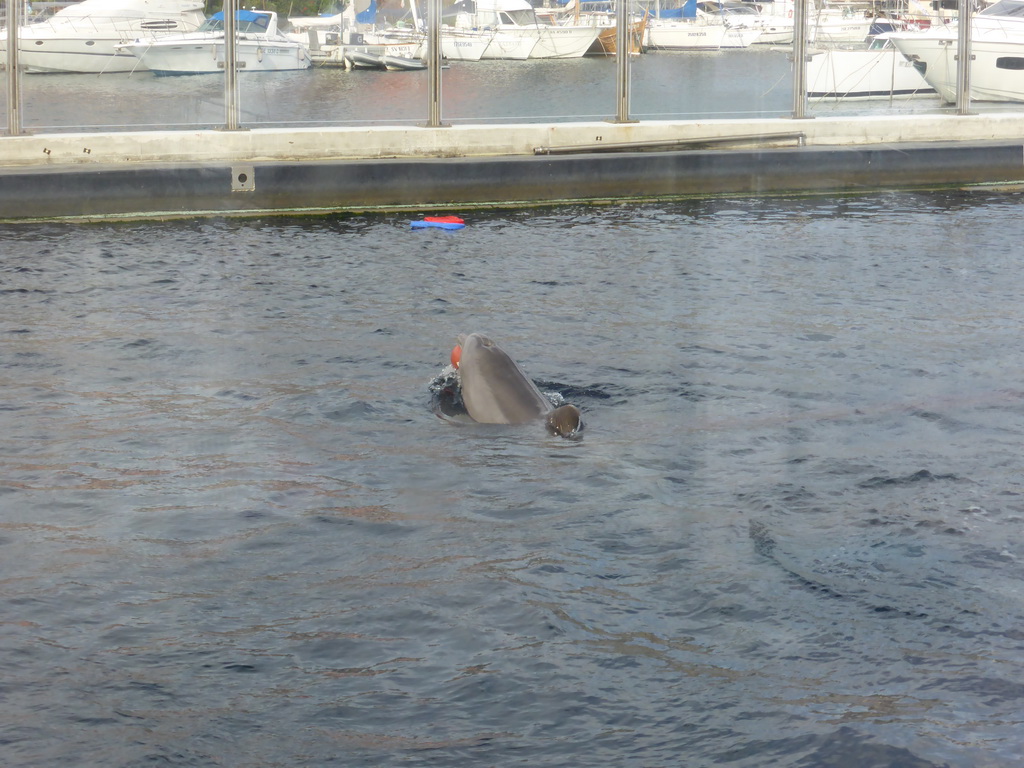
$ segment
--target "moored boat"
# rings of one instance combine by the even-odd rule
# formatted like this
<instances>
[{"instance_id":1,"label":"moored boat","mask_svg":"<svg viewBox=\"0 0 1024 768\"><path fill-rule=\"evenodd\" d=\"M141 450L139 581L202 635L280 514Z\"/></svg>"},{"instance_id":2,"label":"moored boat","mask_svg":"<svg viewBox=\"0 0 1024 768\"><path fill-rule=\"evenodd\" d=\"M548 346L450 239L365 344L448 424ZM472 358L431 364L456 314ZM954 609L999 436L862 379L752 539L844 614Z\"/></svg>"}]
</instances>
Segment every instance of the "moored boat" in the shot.
<instances>
[{"instance_id":1,"label":"moored boat","mask_svg":"<svg viewBox=\"0 0 1024 768\"><path fill-rule=\"evenodd\" d=\"M972 17L971 30L970 98L977 101L1024 102L1024 0L1000 0ZM926 30L894 34L891 39L901 53L914 63L925 79L946 103L955 103L957 99L957 74L958 32L956 23L949 26L933 25Z\"/></svg>"},{"instance_id":2,"label":"moored boat","mask_svg":"<svg viewBox=\"0 0 1024 768\"><path fill-rule=\"evenodd\" d=\"M647 46L658 49L683 50L712 50L749 47L761 37L761 30L757 22L758 14L756 9L745 4L715 0L688 0L678 8L661 11L659 16L650 20L646 28Z\"/></svg>"},{"instance_id":3,"label":"moored boat","mask_svg":"<svg viewBox=\"0 0 1024 768\"><path fill-rule=\"evenodd\" d=\"M464 11L456 14L454 27L458 30L485 30L492 33L492 37L482 57L486 59L567 58L582 58L597 38L600 29L591 25L559 25L549 18L541 19L527 0L477 0L472 11Z\"/></svg>"},{"instance_id":4,"label":"moored boat","mask_svg":"<svg viewBox=\"0 0 1024 768\"><path fill-rule=\"evenodd\" d=\"M28 73L102 73L127 72L143 68L137 58L118 47L140 35L153 36L195 31L204 21L203 0L84 0L59 11L47 20L19 27L19 61ZM6 29L0 38L6 53Z\"/></svg>"},{"instance_id":5,"label":"moored boat","mask_svg":"<svg viewBox=\"0 0 1024 768\"><path fill-rule=\"evenodd\" d=\"M872 99L902 97L934 97L936 93L919 72L896 48L889 33L876 36L868 48L853 50L837 48L810 50L807 68L807 86L809 98L827 100Z\"/></svg>"},{"instance_id":6,"label":"moored boat","mask_svg":"<svg viewBox=\"0 0 1024 768\"><path fill-rule=\"evenodd\" d=\"M123 47L156 75L204 74L222 72L225 67L225 36L223 12L219 12L205 21L196 32L152 38L140 38ZM307 46L278 32L276 12L261 10L238 10L236 14L236 35L235 48L239 71L256 72L301 70L311 67L311 59Z\"/></svg>"}]
</instances>

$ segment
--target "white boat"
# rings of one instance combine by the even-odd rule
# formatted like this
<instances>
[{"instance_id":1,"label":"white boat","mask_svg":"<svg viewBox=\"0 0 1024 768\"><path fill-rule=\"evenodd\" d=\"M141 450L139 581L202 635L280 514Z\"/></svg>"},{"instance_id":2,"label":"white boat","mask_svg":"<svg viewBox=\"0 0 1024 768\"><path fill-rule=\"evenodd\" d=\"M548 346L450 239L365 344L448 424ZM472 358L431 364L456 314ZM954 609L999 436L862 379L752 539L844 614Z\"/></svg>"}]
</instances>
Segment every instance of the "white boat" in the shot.
<instances>
[{"instance_id":1,"label":"white boat","mask_svg":"<svg viewBox=\"0 0 1024 768\"><path fill-rule=\"evenodd\" d=\"M970 99L978 101L1024 102L1024 0L1000 0L974 16L971 27ZM943 102L955 103L957 92L957 63L958 37L957 24L946 26L937 25L923 31L894 34L891 38L896 47L921 70L924 78L938 93Z\"/></svg>"},{"instance_id":2,"label":"white boat","mask_svg":"<svg viewBox=\"0 0 1024 768\"><path fill-rule=\"evenodd\" d=\"M125 72L139 69L139 62L133 55L117 47L142 35L152 36L195 31L204 21L203 0L84 0L59 11L47 20L19 28L19 61L28 73L94 73ZM5 28L0 33L5 55L7 32Z\"/></svg>"},{"instance_id":3,"label":"white boat","mask_svg":"<svg viewBox=\"0 0 1024 768\"><path fill-rule=\"evenodd\" d=\"M222 72L225 67L224 13L220 12L208 19L194 33L138 39L124 47L156 75L204 74ZM239 10L236 14L236 56L240 72L301 70L311 67L311 59L307 46L278 32L276 13L271 11Z\"/></svg>"},{"instance_id":4,"label":"white boat","mask_svg":"<svg viewBox=\"0 0 1024 768\"><path fill-rule=\"evenodd\" d=\"M451 61L478 61L482 59L486 50L492 41L493 32L484 31L462 30L447 26L443 26L441 32L441 51L444 58Z\"/></svg>"},{"instance_id":5,"label":"white boat","mask_svg":"<svg viewBox=\"0 0 1024 768\"><path fill-rule=\"evenodd\" d=\"M496 29L483 30L489 35L488 43L480 58L487 60L528 60L538 40L535 36L523 35Z\"/></svg>"},{"instance_id":6,"label":"white boat","mask_svg":"<svg viewBox=\"0 0 1024 768\"><path fill-rule=\"evenodd\" d=\"M861 43L869 36L873 18L867 16L862 13L858 14L848 9L826 9L811 12L808 37L811 42L818 43Z\"/></svg>"},{"instance_id":7,"label":"white boat","mask_svg":"<svg viewBox=\"0 0 1024 768\"><path fill-rule=\"evenodd\" d=\"M442 25L440 38L441 46L441 55L443 59L461 61L479 61L494 38L495 32L486 30L464 30ZM405 27L390 27L382 30L361 32L364 42L379 45L414 44L418 47L414 58L426 58L428 49L426 33Z\"/></svg>"},{"instance_id":8,"label":"white boat","mask_svg":"<svg viewBox=\"0 0 1024 768\"><path fill-rule=\"evenodd\" d=\"M747 48L761 37L762 31L758 23L759 15L755 8L747 4L714 0L688 0L680 8L662 12L662 16L649 21L647 25L647 46L659 49L692 50L716 50L726 48Z\"/></svg>"},{"instance_id":9,"label":"white boat","mask_svg":"<svg viewBox=\"0 0 1024 768\"><path fill-rule=\"evenodd\" d=\"M875 18L848 6L838 7L822 4L817 8L809 7L807 11L807 38L810 42L826 45L841 43L863 43L871 34ZM793 0L770 0L758 4L761 10L757 22L763 33L756 43L777 45L792 44L794 36L794 22L795 10Z\"/></svg>"},{"instance_id":10,"label":"white boat","mask_svg":"<svg viewBox=\"0 0 1024 768\"><path fill-rule=\"evenodd\" d=\"M456 15L454 27L458 30L479 30L492 33L492 37L482 56L486 59L565 58L578 58L583 56L596 40L600 30L593 25L557 25L550 19L541 20L528 0L477 0L474 12L461 12Z\"/></svg>"},{"instance_id":11,"label":"white boat","mask_svg":"<svg viewBox=\"0 0 1024 768\"><path fill-rule=\"evenodd\" d=\"M934 97L937 93L924 79L916 68L897 50L891 38L891 33L876 36L867 49L853 50L836 48L808 50L807 89L809 98L827 100L870 99L901 97Z\"/></svg>"},{"instance_id":12,"label":"white boat","mask_svg":"<svg viewBox=\"0 0 1024 768\"><path fill-rule=\"evenodd\" d=\"M680 50L718 50L722 48L728 29L722 25L711 25L690 20L677 20L655 19L648 23L646 33L646 45L653 49Z\"/></svg>"}]
</instances>

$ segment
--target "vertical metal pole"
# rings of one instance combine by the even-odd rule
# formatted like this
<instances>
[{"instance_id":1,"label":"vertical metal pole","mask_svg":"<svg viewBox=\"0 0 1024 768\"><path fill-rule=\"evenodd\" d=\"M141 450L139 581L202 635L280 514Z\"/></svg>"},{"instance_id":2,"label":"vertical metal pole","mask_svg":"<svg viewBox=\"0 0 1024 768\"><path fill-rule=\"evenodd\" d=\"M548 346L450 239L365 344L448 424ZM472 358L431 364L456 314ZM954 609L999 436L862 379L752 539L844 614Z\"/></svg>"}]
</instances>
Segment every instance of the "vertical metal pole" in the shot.
<instances>
[{"instance_id":1,"label":"vertical metal pole","mask_svg":"<svg viewBox=\"0 0 1024 768\"><path fill-rule=\"evenodd\" d=\"M617 106L615 122L623 123L631 122L629 117L630 107L630 68L632 36L630 26L630 0L617 0L616 13L616 59L617 67L616 90L616 100Z\"/></svg>"},{"instance_id":2,"label":"vertical metal pole","mask_svg":"<svg viewBox=\"0 0 1024 768\"><path fill-rule=\"evenodd\" d=\"M957 113L961 115L970 115L970 78L971 62L974 58L971 49L972 25L972 0L958 0L958 30L957 53L957 92L956 103Z\"/></svg>"},{"instance_id":3,"label":"vertical metal pole","mask_svg":"<svg viewBox=\"0 0 1024 768\"><path fill-rule=\"evenodd\" d=\"M7 99L7 134L12 135L20 135L24 133L22 123L20 78L21 74L19 62L18 34L21 23L21 4L24 0L7 0L6 4L7 24L6 91Z\"/></svg>"},{"instance_id":4,"label":"vertical metal pole","mask_svg":"<svg viewBox=\"0 0 1024 768\"><path fill-rule=\"evenodd\" d=\"M240 130L240 111L236 46L237 0L224 0L223 4L224 22L224 66L225 72L224 91L225 113L225 130Z\"/></svg>"},{"instance_id":5,"label":"vertical metal pole","mask_svg":"<svg viewBox=\"0 0 1024 768\"><path fill-rule=\"evenodd\" d=\"M793 53L793 119L803 119L807 117L807 8L808 0L795 0L793 20L794 24Z\"/></svg>"},{"instance_id":6,"label":"vertical metal pole","mask_svg":"<svg viewBox=\"0 0 1024 768\"><path fill-rule=\"evenodd\" d=\"M441 108L441 90L442 86L441 75L441 0L427 0L427 40L428 90L428 120L425 127L442 127ZM410 0L413 4L418 0Z\"/></svg>"}]
</instances>

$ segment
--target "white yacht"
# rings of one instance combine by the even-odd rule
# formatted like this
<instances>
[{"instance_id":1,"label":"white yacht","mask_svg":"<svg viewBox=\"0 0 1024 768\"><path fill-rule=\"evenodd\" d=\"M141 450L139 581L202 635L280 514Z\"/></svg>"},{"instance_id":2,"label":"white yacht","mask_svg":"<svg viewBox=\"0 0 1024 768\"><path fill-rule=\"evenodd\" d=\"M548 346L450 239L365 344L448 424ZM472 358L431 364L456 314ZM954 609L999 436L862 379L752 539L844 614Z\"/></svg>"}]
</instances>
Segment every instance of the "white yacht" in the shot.
<instances>
[{"instance_id":1,"label":"white yacht","mask_svg":"<svg viewBox=\"0 0 1024 768\"><path fill-rule=\"evenodd\" d=\"M225 66L224 13L219 12L208 19L194 33L138 39L123 47L156 75L204 74L222 72ZM306 70L311 66L310 52L305 44L278 33L276 12L261 10L238 10L236 14L236 54L239 72Z\"/></svg>"},{"instance_id":2,"label":"white yacht","mask_svg":"<svg viewBox=\"0 0 1024 768\"><path fill-rule=\"evenodd\" d=\"M196 30L205 20L203 0L84 0L59 11L47 20L19 27L19 61L28 73L103 73L132 71L140 68L138 60L119 46L142 35L154 36ZM1 48L6 55L7 32L3 29L0 33Z\"/></svg>"},{"instance_id":3,"label":"white yacht","mask_svg":"<svg viewBox=\"0 0 1024 768\"><path fill-rule=\"evenodd\" d=\"M974 16L971 27L970 99L979 101L1024 102L1024 0L1000 0ZM925 79L945 102L956 103L957 81L958 26L955 22L948 25L935 25L924 31L892 34L893 42L903 55L916 64Z\"/></svg>"},{"instance_id":4,"label":"white yacht","mask_svg":"<svg viewBox=\"0 0 1024 768\"><path fill-rule=\"evenodd\" d=\"M935 97L937 93L925 80L915 66L898 51L893 42L890 32L875 37L866 49L855 50L836 48L808 50L807 89L809 98L823 100L875 99L888 98Z\"/></svg>"}]
</instances>

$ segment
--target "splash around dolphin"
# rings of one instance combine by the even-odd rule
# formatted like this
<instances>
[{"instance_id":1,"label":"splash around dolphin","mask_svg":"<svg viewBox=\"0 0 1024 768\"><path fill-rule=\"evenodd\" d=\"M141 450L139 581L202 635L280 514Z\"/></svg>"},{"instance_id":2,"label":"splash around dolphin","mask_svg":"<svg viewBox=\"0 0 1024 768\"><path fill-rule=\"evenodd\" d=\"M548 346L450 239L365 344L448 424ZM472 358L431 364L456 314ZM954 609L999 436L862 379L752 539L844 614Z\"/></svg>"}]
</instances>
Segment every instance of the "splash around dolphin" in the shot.
<instances>
[{"instance_id":1,"label":"splash around dolphin","mask_svg":"<svg viewBox=\"0 0 1024 768\"><path fill-rule=\"evenodd\" d=\"M451 356L453 366L457 369L462 402L470 418L479 423L490 424L523 424L542 419L551 433L566 437L574 435L582 429L581 413L575 405L563 405L556 408L503 349L487 336L479 333L461 334Z\"/></svg>"}]
</instances>

